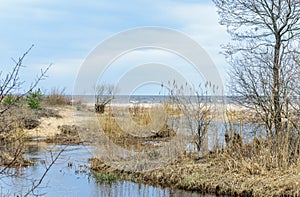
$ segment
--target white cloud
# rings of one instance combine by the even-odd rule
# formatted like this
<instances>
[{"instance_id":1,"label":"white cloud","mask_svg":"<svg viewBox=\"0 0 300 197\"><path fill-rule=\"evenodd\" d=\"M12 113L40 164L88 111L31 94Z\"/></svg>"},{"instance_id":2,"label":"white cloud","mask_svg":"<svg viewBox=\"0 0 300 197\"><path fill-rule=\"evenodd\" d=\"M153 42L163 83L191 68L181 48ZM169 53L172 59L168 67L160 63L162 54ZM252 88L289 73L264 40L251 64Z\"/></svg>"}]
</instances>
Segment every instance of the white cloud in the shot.
<instances>
[{"instance_id":1,"label":"white cloud","mask_svg":"<svg viewBox=\"0 0 300 197\"><path fill-rule=\"evenodd\" d=\"M47 0L43 1L35 0L11 0L13 1L0 0L0 24L7 32L0 33L0 43L1 41L0 53L5 57L15 56L8 53L7 51L21 51L32 43L37 45L29 55L30 62L36 62L36 68L39 69L40 62L55 62L49 73L49 77L45 83L49 86L63 85L71 89L72 83L83 60L93 48L97 46L100 42L113 34L128 29L143 26L156 26L167 27L181 31L195 40L206 50L220 69L224 76L222 69L225 64L224 57L219 54L221 43L226 43L228 38L225 29L218 24L218 17L215 9L212 3L203 3L171 1L134 1L130 3L125 1L83 1L77 0L73 1ZM142 53L127 57L127 62L142 61L147 57L154 57L163 62L164 57L166 63L171 64L178 61L170 55L166 55L155 51L148 51L148 56ZM111 76L124 71L117 66ZM186 75L191 75L192 71L185 70Z\"/></svg>"},{"instance_id":2,"label":"white cloud","mask_svg":"<svg viewBox=\"0 0 300 197\"><path fill-rule=\"evenodd\" d=\"M66 88L66 92L67 94L71 94L73 89L74 82L78 73L80 66L83 61L82 59L60 59L53 63L52 65L46 74L47 77L39 83L38 87L42 89L43 90L49 91L54 87ZM28 87L41 72L41 69L45 70L49 64L50 63L45 63L41 61L40 63L28 64L26 66L22 71L24 71L20 74L21 80L25 81L24 88Z\"/></svg>"},{"instance_id":3,"label":"white cloud","mask_svg":"<svg viewBox=\"0 0 300 197\"><path fill-rule=\"evenodd\" d=\"M165 65L166 69L175 70L190 83L194 83L199 84L204 78L197 71L192 64L184 59L180 56L172 52L160 49L144 49L142 50L135 50L125 54L119 57L110 65L109 65L102 78L102 81L109 81L111 82L118 81L120 77L125 74L138 67L145 64L152 63L158 64ZM149 76L153 76L157 75L161 71L157 70L152 73L140 73L140 75ZM171 78L173 76L167 76Z\"/></svg>"},{"instance_id":4,"label":"white cloud","mask_svg":"<svg viewBox=\"0 0 300 197\"><path fill-rule=\"evenodd\" d=\"M218 20L218 16L217 11L213 3L187 3L177 2L172 4L168 8L169 12L169 16L173 21L177 21L180 25L179 26L180 30L188 35L200 44L200 46L204 48L216 64L223 79L225 82L226 76L226 71L228 66L223 55L219 54L222 50L220 45L229 42L229 37L226 31L226 28L219 25Z\"/></svg>"}]
</instances>

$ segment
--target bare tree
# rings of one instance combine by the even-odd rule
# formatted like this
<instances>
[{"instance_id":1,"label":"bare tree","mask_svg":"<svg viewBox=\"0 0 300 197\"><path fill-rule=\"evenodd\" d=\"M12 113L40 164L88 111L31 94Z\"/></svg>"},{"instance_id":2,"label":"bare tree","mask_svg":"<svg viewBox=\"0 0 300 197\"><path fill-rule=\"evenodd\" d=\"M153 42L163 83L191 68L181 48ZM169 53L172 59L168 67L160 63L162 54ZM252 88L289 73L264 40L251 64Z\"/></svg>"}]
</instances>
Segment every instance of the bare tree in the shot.
<instances>
[{"instance_id":1,"label":"bare tree","mask_svg":"<svg viewBox=\"0 0 300 197\"><path fill-rule=\"evenodd\" d=\"M95 111L98 113L104 113L105 107L106 105L112 101L114 97L113 93L114 89L114 86L112 85L103 84L95 87Z\"/></svg>"},{"instance_id":2,"label":"bare tree","mask_svg":"<svg viewBox=\"0 0 300 197\"><path fill-rule=\"evenodd\" d=\"M193 137L193 142L198 152L205 153L208 149L208 132L213 118L214 112L214 106L212 101L213 97L212 98L213 92L210 92L210 90L214 91L217 87L212 84L208 82L203 86L201 84L197 87L192 87L187 84L178 86L175 81L171 84L169 81L168 87L169 85L171 101L179 108L184 117L184 122L188 130Z\"/></svg>"},{"instance_id":3,"label":"bare tree","mask_svg":"<svg viewBox=\"0 0 300 197\"><path fill-rule=\"evenodd\" d=\"M293 56L299 52L297 43L300 37L300 0L213 0L218 10L220 18L220 24L226 26L228 31L232 38L232 43L224 46L226 56L232 66L230 74L232 80L231 89L234 95L238 96L238 102L249 108L257 112L257 113L267 126L269 135L271 136L276 135L287 129L286 123L291 121L291 105L294 104L293 99L296 93L295 82L299 80L299 76L295 74L299 71L299 66L296 66Z\"/></svg>"}]
</instances>

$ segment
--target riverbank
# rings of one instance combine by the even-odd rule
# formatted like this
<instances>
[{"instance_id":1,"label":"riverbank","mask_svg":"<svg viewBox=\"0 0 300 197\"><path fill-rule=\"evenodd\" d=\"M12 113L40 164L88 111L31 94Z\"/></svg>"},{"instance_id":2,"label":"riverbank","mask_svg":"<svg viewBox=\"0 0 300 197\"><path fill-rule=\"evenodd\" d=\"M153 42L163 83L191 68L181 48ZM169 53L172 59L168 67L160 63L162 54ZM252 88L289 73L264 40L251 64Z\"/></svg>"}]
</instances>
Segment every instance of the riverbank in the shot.
<instances>
[{"instance_id":1,"label":"riverbank","mask_svg":"<svg viewBox=\"0 0 300 197\"><path fill-rule=\"evenodd\" d=\"M246 161L235 161L229 158L229 155L224 153L216 154L216 153L200 159L191 155L184 155L176 161L162 168L144 172L136 172L138 173L120 171L109 166L95 158L90 160L92 170L96 173L112 173L116 176L122 179L149 184L157 186L174 188L199 192L204 194L208 194L232 196L299 196L300 192L300 168L290 168L285 170L279 169L272 169L268 171L263 170L256 164L247 163Z\"/></svg>"},{"instance_id":2,"label":"riverbank","mask_svg":"<svg viewBox=\"0 0 300 197\"><path fill-rule=\"evenodd\" d=\"M284 164L284 154L277 158L270 155L273 145L273 141L254 141L245 145L233 140L231 146L219 150L219 152L212 152L207 155L200 158L197 154L193 153L185 154L181 155L177 160L161 168L143 172L125 172L107 165L96 159L91 159L91 168L96 173L112 173L122 179L164 187L175 188L219 195L242 196L300 196L300 166L299 159L293 163ZM40 125L35 128L26 130L29 139L37 138L38 139L46 139L55 138L55 136L62 134L64 130L61 128L78 128L78 123L74 119L74 112L75 108L71 106L62 106L58 107L51 107L50 109L58 112L59 116L55 117L44 117L40 118ZM244 112L235 108L231 113L236 117ZM285 150L278 146L278 150L285 154ZM69 137L74 135L72 132Z\"/></svg>"},{"instance_id":3,"label":"riverbank","mask_svg":"<svg viewBox=\"0 0 300 197\"><path fill-rule=\"evenodd\" d=\"M31 196L86 196L117 197L115 196L126 197L140 196L163 197L183 196L186 197L215 197L208 195L202 195L181 190L176 190L169 188L162 188L140 183L135 183L131 181L126 181L118 179L108 182L98 182L90 173L88 158L92 157L86 145L72 145L66 146L43 142L26 142L25 157L35 161L35 165L26 167L22 169L22 173L20 173L15 176L5 176L1 177L1 182L0 186L1 190L0 196L23 196L32 185L32 181L40 178L45 169L45 164L47 164L51 158L51 155L56 155L63 149L65 150L48 173L40 186Z\"/></svg>"},{"instance_id":4,"label":"riverbank","mask_svg":"<svg viewBox=\"0 0 300 197\"><path fill-rule=\"evenodd\" d=\"M233 130L231 135L224 136L226 142L224 146L218 148L214 151L204 155L193 152L183 154L175 161L163 167L158 169L139 172L133 171L125 171L119 168L115 168L109 164L96 159L91 159L91 166L95 173L100 173L100 180L104 173L109 175L112 174L118 178L133 181L164 187L168 187L213 194L215 195L242 196L300 196L300 173L299 150L299 137L297 134L287 133L269 138L253 138L245 142L239 134L233 128L229 128ZM254 114L242 108L232 106L227 111L227 117L230 124L239 123L241 128L243 128L242 124L257 123L258 119Z\"/></svg>"},{"instance_id":5,"label":"riverbank","mask_svg":"<svg viewBox=\"0 0 300 197\"><path fill-rule=\"evenodd\" d=\"M65 105L63 106L46 107L49 109L56 112L60 116L56 117L43 117L39 118L40 123L37 127L30 129L25 129L25 132L28 138L50 138L55 136L56 135L61 133L61 131L59 127L63 125L74 125L75 123L73 115L74 110L72 106Z\"/></svg>"}]
</instances>

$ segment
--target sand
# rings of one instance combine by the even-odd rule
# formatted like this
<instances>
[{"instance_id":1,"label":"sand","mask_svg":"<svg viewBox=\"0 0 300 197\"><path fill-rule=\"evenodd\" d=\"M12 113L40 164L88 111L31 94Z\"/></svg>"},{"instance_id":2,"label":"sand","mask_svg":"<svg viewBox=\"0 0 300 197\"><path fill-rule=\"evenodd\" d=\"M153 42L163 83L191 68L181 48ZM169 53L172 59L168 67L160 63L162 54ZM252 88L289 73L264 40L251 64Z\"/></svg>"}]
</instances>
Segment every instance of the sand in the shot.
<instances>
[{"instance_id":1,"label":"sand","mask_svg":"<svg viewBox=\"0 0 300 197\"><path fill-rule=\"evenodd\" d=\"M64 106L62 107L50 107L50 109L57 110L62 117L63 118L47 117L43 117L39 119L41 123L38 127L29 130L25 130L29 138L43 138L52 137L60 133L60 131L57 126L66 125L73 125L75 124L74 117L74 107L70 106Z\"/></svg>"}]
</instances>

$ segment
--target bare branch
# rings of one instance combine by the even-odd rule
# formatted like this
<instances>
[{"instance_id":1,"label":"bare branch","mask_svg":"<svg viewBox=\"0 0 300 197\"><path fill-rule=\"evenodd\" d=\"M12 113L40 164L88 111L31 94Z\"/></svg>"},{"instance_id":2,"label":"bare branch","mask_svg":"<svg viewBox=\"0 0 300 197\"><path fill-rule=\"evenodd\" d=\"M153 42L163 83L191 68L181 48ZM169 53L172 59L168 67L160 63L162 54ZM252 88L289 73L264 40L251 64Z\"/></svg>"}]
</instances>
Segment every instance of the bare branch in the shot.
<instances>
[{"instance_id":1,"label":"bare branch","mask_svg":"<svg viewBox=\"0 0 300 197\"><path fill-rule=\"evenodd\" d=\"M33 47L35 45L32 45L16 62L14 59L15 65L10 73L8 73L4 79L5 80L0 81L0 104L4 98L8 95L13 93L14 90L20 89L24 81L20 81L19 75L20 69L25 66L23 66L23 61ZM53 64L51 64L47 66L45 70L41 69L41 71L34 81L27 90L20 94L15 95L15 100L18 100L29 93L30 92L35 88L36 88L39 82L47 77L46 74L52 65ZM7 111L12 105L7 105L4 109L0 109L0 115Z\"/></svg>"},{"instance_id":2,"label":"bare branch","mask_svg":"<svg viewBox=\"0 0 300 197\"><path fill-rule=\"evenodd\" d=\"M31 189L28 190L26 194L24 194L24 197L28 196L29 195L35 191L42 183L47 174L51 168L55 163L63 152L64 152L67 147L66 145L64 148L60 150L58 154L54 157L52 152L50 152L51 156L51 161L49 165L45 167L47 168L46 169L43 174L37 182L35 183L34 184L31 188Z\"/></svg>"},{"instance_id":3,"label":"bare branch","mask_svg":"<svg viewBox=\"0 0 300 197\"><path fill-rule=\"evenodd\" d=\"M98 113L104 113L104 107L113 100L114 96L114 89L115 89L113 85L102 84L95 87L95 107L95 111Z\"/></svg>"}]
</instances>

